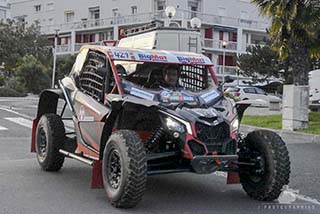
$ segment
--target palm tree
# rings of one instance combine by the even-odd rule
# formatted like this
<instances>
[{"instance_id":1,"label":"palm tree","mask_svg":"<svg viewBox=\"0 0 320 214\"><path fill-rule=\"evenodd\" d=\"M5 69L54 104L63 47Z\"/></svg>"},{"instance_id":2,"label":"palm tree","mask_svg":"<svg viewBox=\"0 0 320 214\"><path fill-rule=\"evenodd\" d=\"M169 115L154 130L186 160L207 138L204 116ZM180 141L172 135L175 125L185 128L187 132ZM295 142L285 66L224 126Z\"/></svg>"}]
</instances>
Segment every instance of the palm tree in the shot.
<instances>
[{"instance_id":1,"label":"palm tree","mask_svg":"<svg viewBox=\"0 0 320 214\"><path fill-rule=\"evenodd\" d=\"M280 58L289 60L293 79L293 84L298 85L308 85L308 73L311 68L311 57L320 57L320 39L319 35L320 29L319 30L320 18L320 5L319 0L253 0L251 1L259 7L261 14L269 16L271 19L271 26L268 30L272 41L272 47L279 52Z\"/></svg>"}]
</instances>

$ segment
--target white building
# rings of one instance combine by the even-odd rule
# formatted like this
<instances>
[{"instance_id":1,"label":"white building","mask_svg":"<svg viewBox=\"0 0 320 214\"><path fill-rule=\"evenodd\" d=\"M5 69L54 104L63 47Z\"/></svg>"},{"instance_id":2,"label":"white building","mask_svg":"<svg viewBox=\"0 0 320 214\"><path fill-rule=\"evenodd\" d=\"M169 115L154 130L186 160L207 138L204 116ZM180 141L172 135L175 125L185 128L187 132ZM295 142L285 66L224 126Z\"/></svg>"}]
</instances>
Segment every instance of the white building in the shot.
<instances>
[{"instance_id":1,"label":"white building","mask_svg":"<svg viewBox=\"0 0 320 214\"><path fill-rule=\"evenodd\" d=\"M259 44L263 45L266 38L266 29L269 25L269 21L259 15L258 8L250 3L250 0L103 0L70 0L66 1L60 0L11 0L11 16L19 20L27 22L29 24L37 21L40 23L42 32L52 37L59 30L58 49L59 54L68 54L76 52L85 43L100 43L104 40L118 40L121 36L122 29L127 29L140 24L147 23L155 19L165 20L164 9L168 6L174 6L177 11L173 21L177 22L182 26L187 27L191 18L198 17L202 20L202 25L201 30L203 47L206 54L211 57L217 68L216 72L221 73L221 69L223 62L223 50L226 54L225 62L226 66L226 73L234 73L235 67L235 54L244 53L247 47L251 45ZM227 46L223 48L223 41L227 41Z\"/></svg>"},{"instance_id":2,"label":"white building","mask_svg":"<svg viewBox=\"0 0 320 214\"><path fill-rule=\"evenodd\" d=\"M10 18L10 6L8 2L8 0L0 0L0 20L4 20Z\"/></svg>"}]
</instances>

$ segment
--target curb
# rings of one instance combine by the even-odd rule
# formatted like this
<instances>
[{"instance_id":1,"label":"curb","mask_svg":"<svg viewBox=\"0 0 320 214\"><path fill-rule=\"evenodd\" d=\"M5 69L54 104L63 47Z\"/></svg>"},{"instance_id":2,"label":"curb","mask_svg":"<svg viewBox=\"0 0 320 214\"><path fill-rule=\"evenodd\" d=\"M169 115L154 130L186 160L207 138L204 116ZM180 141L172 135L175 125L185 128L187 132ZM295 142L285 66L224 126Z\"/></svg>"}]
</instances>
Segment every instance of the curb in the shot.
<instances>
[{"instance_id":1,"label":"curb","mask_svg":"<svg viewBox=\"0 0 320 214\"><path fill-rule=\"evenodd\" d=\"M283 130L278 130L265 128L252 126L248 125L243 125L241 124L240 128L241 132L245 134L246 135L250 132L260 129L267 130L275 132L287 143L291 144L308 143L319 143L320 145L320 135L310 134L297 132L293 131Z\"/></svg>"}]
</instances>

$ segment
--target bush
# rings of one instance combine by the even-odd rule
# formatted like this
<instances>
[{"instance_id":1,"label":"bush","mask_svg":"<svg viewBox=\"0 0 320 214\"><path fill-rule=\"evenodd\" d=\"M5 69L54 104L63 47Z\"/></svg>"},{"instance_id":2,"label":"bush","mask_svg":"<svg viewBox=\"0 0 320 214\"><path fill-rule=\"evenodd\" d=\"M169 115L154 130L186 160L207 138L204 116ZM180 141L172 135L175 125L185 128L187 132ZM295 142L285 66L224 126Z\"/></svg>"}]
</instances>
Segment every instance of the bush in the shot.
<instances>
[{"instance_id":1,"label":"bush","mask_svg":"<svg viewBox=\"0 0 320 214\"><path fill-rule=\"evenodd\" d=\"M11 88L7 87L0 87L0 97L23 97L27 95L24 93L17 92L17 91Z\"/></svg>"}]
</instances>

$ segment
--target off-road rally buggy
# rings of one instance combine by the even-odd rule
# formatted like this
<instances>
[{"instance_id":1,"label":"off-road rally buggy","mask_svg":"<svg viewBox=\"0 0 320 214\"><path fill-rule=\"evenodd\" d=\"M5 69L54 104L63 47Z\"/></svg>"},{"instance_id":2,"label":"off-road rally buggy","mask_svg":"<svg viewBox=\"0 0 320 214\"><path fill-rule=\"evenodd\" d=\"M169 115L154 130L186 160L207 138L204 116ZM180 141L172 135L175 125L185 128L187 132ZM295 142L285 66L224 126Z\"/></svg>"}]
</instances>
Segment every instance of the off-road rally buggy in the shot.
<instances>
[{"instance_id":1,"label":"off-road rally buggy","mask_svg":"<svg viewBox=\"0 0 320 214\"><path fill-rule=\"evenodd\" d=\"M39 164L46 171L58 171L63 165L66 156L92 166L92 188L104 188L108 199L113 206L123 208L134 207L141 200L146 187L147 175L187 172L205 174L221 171L228 173L227 183L241 183L246 193L253 199L268 201L277 199L284 185L289 184L290 166L289 156L285 143L276 133L263 130L254 131L243 137L238 128L244 111L251 104L245 103L236 103L231 99L225 97L215 75L212 62L204 55L192 53L96 46L83 46L80 51L70 74L60 81L58 89L47 89L41 93L36 117L33 122L31 150L36 153ZM167 65L176 68L178 77L176 87L170 88L164 84L163 71ZM74 130L69 131L67 120L73 121ZM59 102L63 102L63 108L58 108Z\"/></svg>"}]
</instances>

